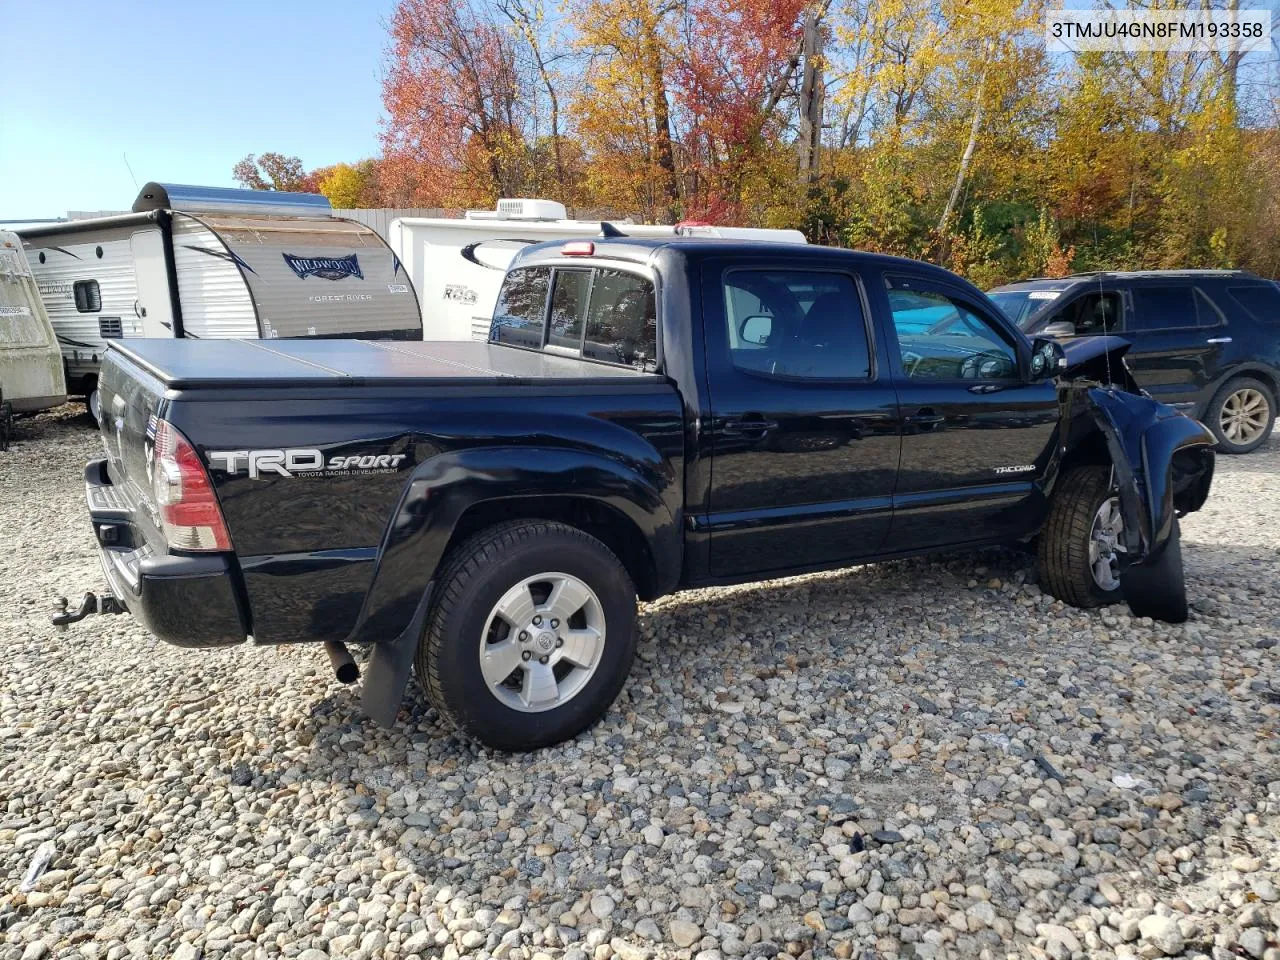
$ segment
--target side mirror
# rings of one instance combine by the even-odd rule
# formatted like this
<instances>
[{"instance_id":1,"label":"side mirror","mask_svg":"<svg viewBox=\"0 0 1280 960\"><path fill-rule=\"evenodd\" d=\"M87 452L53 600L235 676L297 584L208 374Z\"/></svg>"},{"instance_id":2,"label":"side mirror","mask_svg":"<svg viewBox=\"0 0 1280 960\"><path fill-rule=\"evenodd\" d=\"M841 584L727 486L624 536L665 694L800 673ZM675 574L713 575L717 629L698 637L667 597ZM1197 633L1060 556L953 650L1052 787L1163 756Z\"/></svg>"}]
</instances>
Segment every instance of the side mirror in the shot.
<instances>
[{"instance_id":1,"label":"side mirror","mask_svg":"<svg viewBox=\"0 0 1280 960\"><path fill-rule=\"evenodd\" d=\"M1050 337L1072 337L1076 335L1076 330L1075 326L1072 322L1063 320L1055 320L1046 325L1040 332L1043 336Z\"/></svg>"},{"instance_id":2,"label":"side mirror","mask_svg":"<svg viewBox=\"0 0 1280 960\"><path fill-rule=\"evenodd\" d=\"M1046 337L1037 337L1032 343L1032 354L1030 366L1030 373L1032 381L1037 381L1047 379L1057 375L1067 367L1067 361L1065 351L1059 341Z\"/></svg>"},{"instance_id":3,"label":"side mirror","mask_svg":"<svg viewBox=\"0 0 1280 960\"><path fill-rule=\"evenodd\" d=\"M767 344L772 332L772 317L768 315L749 315L740 323L738 332L741 340L752 345L761 346Z\"/></svg>"}]
</instances>

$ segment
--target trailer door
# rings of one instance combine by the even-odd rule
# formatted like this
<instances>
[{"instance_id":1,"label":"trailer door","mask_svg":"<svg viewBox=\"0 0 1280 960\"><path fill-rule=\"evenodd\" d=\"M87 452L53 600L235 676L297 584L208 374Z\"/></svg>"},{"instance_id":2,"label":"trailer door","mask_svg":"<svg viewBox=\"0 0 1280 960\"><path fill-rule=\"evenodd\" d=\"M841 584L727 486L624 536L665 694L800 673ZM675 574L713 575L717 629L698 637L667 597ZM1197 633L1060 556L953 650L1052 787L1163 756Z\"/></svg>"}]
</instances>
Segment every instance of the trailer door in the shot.
<instances>
[{"instance_id":1,"label":"trailer door","mask_svg":"<svg viewBox=\"0 0 1280 960\"><path fill-rule=\"evenodd\" d=\"M135 314L141 322L142 336L149 338L170 338L174 337L172 304L168 272L162 233L158 228L133 233L130 240L137 281L137 299L134 305Z\"/></svg>"}]
</instances>

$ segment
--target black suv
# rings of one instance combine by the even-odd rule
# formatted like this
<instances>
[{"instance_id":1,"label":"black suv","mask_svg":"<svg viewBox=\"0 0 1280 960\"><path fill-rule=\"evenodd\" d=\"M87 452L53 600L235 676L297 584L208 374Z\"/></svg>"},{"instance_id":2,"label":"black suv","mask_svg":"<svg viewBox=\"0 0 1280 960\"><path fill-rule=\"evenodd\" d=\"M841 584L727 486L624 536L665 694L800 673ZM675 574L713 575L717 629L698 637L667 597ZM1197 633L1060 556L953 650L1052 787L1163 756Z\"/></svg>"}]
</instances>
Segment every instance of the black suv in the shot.
<instances>
[{"instance_id":1,"label":"black suv","mask_svg":"<svg viewBox=\"0 0 1280 960\"><path fill-rule=\"evenodd\" d=\"M1277 415L1280 378L1280 285L1245 271L1190 270L1086 273L1059 279L1035 279L994 288L988 295L1026 334L1068 337L1107 333L1120 334L1133 345L1125 360L1138 383L1155 398L1184 410L1204 422L1215 434L1224 453L1248 453L1263 443L1270 434Z\"/></svg>"}]
</instances>

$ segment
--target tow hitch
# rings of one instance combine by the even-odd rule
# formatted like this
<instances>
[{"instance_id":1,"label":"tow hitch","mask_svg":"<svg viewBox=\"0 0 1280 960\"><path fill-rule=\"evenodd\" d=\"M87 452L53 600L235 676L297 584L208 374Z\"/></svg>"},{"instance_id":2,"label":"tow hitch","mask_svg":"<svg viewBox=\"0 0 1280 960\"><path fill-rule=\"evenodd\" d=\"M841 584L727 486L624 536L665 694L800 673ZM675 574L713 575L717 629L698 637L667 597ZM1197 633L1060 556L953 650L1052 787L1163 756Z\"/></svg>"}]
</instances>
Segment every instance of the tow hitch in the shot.
<instances>
[{"instance_id":1,"label":"tow hitch","mask_svg":"<svg viewBox=\"0 0 1280 960\"><path fill-rule=\"evenodd\" d=\"M93 592L87 592L76 610L68 611L69 603L68 598L60 597L51 616L51 623L60 630L65 630L69 624L81 621L91 614L120 614L127 613L126 607L114 596L97 597Z\"/></svg>"}]
</instances>

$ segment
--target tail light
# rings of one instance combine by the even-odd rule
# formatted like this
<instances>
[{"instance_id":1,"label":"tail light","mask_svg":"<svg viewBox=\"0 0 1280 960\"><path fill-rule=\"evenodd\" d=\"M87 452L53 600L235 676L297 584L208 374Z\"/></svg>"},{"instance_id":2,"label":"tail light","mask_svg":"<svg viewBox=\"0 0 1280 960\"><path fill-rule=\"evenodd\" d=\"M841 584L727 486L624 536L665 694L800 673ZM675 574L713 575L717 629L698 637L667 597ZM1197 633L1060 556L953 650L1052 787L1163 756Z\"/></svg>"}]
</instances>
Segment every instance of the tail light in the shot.
<instances>
[{"instance_id":1,"label":"tail light","mask_svg":"<svg viewBox=\"0 0 1280 960\"><path fill-rule=\"evenodd\" d=\"M172 548L189 551L231 551L230 537L209 477L197 453L188 440L175 428L163 419L156 423L152 480L154 497L160 514L165 539Z\"/></svg>"}]
</instances>

